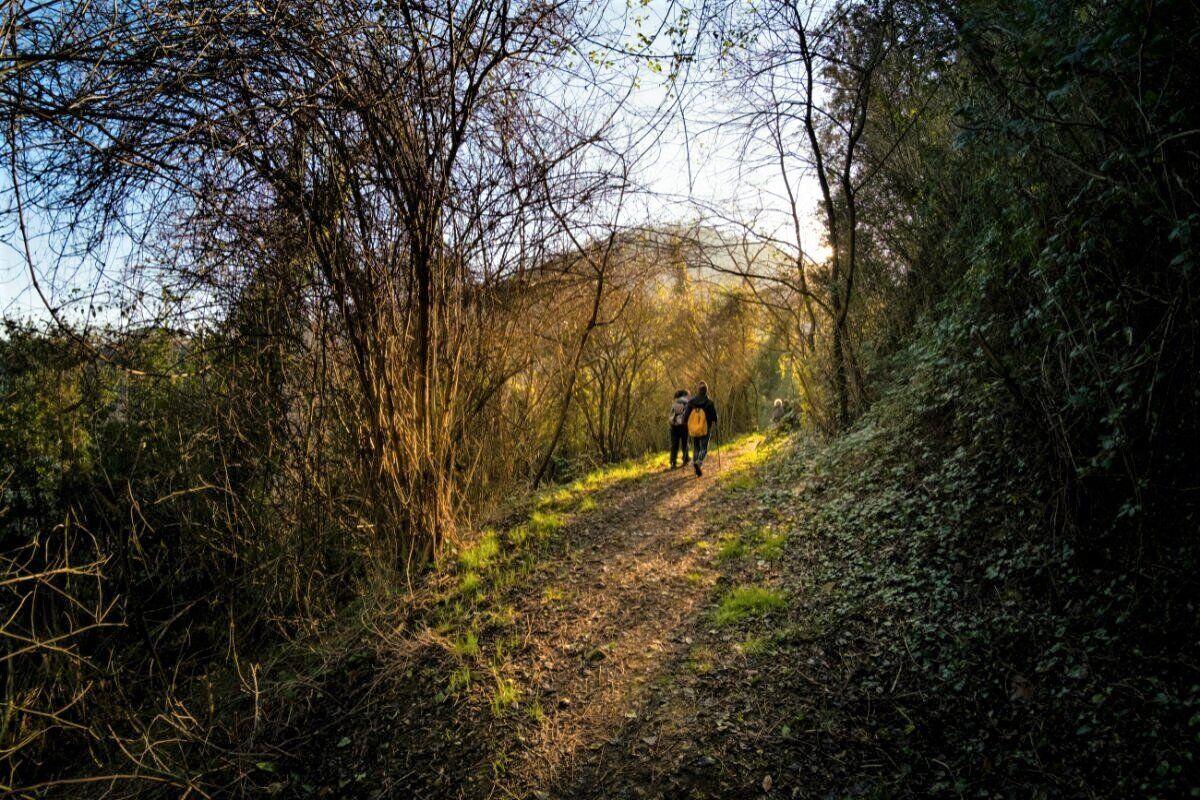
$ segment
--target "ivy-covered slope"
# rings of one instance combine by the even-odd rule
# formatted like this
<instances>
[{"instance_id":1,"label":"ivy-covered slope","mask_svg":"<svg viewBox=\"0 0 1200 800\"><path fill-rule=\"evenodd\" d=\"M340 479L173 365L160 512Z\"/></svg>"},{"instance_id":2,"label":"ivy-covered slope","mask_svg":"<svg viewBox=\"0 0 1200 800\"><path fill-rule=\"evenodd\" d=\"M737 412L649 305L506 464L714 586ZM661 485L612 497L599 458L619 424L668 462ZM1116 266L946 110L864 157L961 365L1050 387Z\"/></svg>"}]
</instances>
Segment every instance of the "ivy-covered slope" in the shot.
<instances>
[{"instance_id":1,"label":"ivy-covered slope","mask_svg":"<svg viewBox=\"0 0 1200 800\"><path fill-rule=\"evenodd\" d=\"M900 355L896 383L851 432L827 445L799 443L757 490L780 501L778 513L792 521L787 557L793 588L792 629L781 637L777 660L838 666L816 673L822 691L797 683L789 700L800 718L790 728L801 729L814 718L852 753L833 789L855 785L888 795L1196 797L1200 710L1200 651L1196 638L1196 549L1194 537L1164 531L1155 555L1112 540L1114 532L1077 525L1066 514L1037 432L1020 424L1019 402L1002 380L968 358L968 339L947 321ZM1196 520L1182 507L1176 524L1194 531Z\"/></svg>"}]
</instances>

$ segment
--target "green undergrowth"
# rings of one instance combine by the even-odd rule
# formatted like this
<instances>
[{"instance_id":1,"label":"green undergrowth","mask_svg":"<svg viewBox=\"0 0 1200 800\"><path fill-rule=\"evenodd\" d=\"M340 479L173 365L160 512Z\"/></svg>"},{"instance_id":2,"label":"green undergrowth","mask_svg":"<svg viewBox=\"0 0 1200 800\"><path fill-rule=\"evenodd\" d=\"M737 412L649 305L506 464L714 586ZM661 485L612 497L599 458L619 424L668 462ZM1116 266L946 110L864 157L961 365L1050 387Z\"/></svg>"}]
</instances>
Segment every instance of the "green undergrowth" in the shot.
<instances>
[{"instance_id":1,"label":"green undergrowth","mask_svg":"<svg viewBox=\"0 0 1200 800\"><path fill-rule=\"evenodd\" d=\"M1196 599L1167 587L1188 585L1187 564L1195 564L1194 552L1180 552L1180 563L1137 566L1099 554L1089 532L1062 525L1054 488L1029 432L1005 424L1011 401L997 382L966 371L951 373L933 348L912 353L906 380L885 396L851 432L826 444L800 439L776 452L765 468L744 471L725 487L740 502L724 521L716 555L733 571L760 547L774 548L765 531L778 531L790 623L767 637L751 637L735 647L745 656L815 664L837 659L820 678L826 690L789 695L791 727L799 729L814 717L849 755L847 771L829 787L840 791L851 780L870 796L1125 796L1154 797L1199 796L1200 674L1196 638L1185 633L1196 622ZM779 599L760 587L740 586L719 598L713 619L727 625L774 610Z\"/></svg>"}]
</instances>

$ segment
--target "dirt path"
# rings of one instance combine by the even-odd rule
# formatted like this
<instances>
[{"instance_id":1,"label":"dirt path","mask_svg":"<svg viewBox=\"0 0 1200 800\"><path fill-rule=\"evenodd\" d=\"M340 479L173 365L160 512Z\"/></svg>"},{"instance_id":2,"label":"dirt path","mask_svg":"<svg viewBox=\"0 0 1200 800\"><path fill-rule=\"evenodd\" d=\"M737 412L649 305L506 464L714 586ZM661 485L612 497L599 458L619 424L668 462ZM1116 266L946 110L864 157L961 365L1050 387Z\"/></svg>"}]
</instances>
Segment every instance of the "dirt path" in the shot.
<instances>
[{"instance_id":1,"label":"dirt path","mask_svg":"<svg viewBox=\"0 0 1200 800\"><path fill-rule=\"evenodd\" d=\"M521 665L529 684L539 687L546 716L513 752L505 788L516 793L548 791L565 782L576 768L595 760L597 751L614 737L643 704L651 680L686 647L686 634L708 603L712 582L701 551L694 546L710 521L708 505L720 472L715 462L699 480L687 469L650 480L610 514L598 516L578 529L573 557L558 570L553 586L561 586L565 600L555 608L529 609L532 639Z\"/></svg>"},{"instance_id":2,"label":"dirt path","mask_svg":"<svg viewBox=\"0 0 1200 800\"><path fill-rule=\"evenodd\" d=\"M658 473L601 495L599 508L581 516L562 531L564 542L556 555L540 562L533 577L508 593L512 601L509 635L480 637L479 653L504 663L493 679L518 689L520 699L502 714L484 701L497 687L485 686L458 703L415 703L400 723L403 731L394 750L396 778L379 796L454 797L554 797L605 796L605 763L616 745L626 743L649 753L655 737L624 741L666 676L692 657L694 640L703 633L716 576L708 546L697 542L714 534L712 507L720 495L721 480L754 445L744 446L710 459L703 477L697 478L690 468Z\"/></svg>"}]
</instances>

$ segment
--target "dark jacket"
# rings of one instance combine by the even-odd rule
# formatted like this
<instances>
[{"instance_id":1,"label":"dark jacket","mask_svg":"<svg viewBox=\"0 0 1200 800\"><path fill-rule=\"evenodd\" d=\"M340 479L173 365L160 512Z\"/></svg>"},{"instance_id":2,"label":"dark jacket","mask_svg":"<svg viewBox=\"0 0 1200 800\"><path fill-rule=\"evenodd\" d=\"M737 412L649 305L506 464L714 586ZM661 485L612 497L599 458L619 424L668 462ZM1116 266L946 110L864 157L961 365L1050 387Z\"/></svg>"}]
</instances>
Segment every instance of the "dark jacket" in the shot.
<instances>
[{"instance_id":1,"label":"dark jacket","mask_svg":"<svg viewBox=\"0 0 1200 800\"><path fill-rule=\"evenodd\" d=\"M715 405L709 396L705 395L698 395L689 400L686 415L685 413L684 424L686 425L691 414L701 409L706 416L709 429L711 431L718 419Z\"/></svg>"}]
</instances>

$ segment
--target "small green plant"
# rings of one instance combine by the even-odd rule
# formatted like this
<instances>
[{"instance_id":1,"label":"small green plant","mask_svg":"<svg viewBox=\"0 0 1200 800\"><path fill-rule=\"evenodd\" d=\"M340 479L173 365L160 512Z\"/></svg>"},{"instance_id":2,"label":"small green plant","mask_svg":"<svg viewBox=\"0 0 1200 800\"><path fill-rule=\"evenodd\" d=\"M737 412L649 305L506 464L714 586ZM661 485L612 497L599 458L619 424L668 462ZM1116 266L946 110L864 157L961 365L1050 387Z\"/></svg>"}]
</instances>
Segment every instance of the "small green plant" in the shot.
<instances>
[{"instance_id":1,"label":"small green plant","mask_svg":"<svg viewBox=\"0 0 1200 800\"><path fill-rule=\"evenodd\" d=\"M685 580L692 585L700 585L705 581L705 577L703 573L696 571L690 571L684 575Z\"/></svg>"},{"instance_id":2,"label":"small green plant","mask_svg":"<svg viewBox=\"0 0 1200 800\"><path fill-rule=\"evenodd\" d=\"M786 598L782 592L762 586L741 586L730 591L720 602L715 612L715 622L722 626L736 624L750 618L765 617L786 606Z\"/></svg>"},{"instance_id":3,"label":"small green plant","mask_svg":"<svg viewBox=\"0 0 1200 800\"><path fill-rule=\"evenodd\" d=\"M508 709L516 705L520 698L521 692L520 688L514 680L502 677L499 672L494 670L495 687L490 702L491 711L494 717L502 717Z\"/></svg>"},{"instance_id":4,"label":"small green plant","mask_svg":"<svg viewBox=\"0 0 1200 800\"><path fill-rule=\"evenodd\" d=\"M597 503L592 497L583 497L579 502L576 509L577 513L585 513L593 511L599 507Z\"/></svg>"},{"instance_id":5,"label":"small green plant","mask_svg":"<svg viewBox=\"0 0 1200 800\"><path fill-rule=\"evenodd\" d=\"M461 658L468 658L473 657L478 654L479 650L478 640L476 634L472 631L467 631L464 635L454 640L452 644L452 650L455 655Z\"/></svg>"},{"instance_id":6,"label":"small green plant","mask_svg":"<svg viewBox=\"0 0 1200 800\"><path fill-rule=\"evenodd\" d=\"M771 648L771 638L763 636L756 636L747 639L736 646L739 651L744 655L749 656L755 656L764 654L770 652Z\"/></svg>"},{"instance_id":7,"label":"small green plant","mask_svg":"<svg viewBox=\"0 0 1200 800\"><path fill-rule=\"evenodd\" d=\"M457 696L469 691L471 683L471 671L469 666L464 665L451 672L445 689L440 696L442 700Z\"/></svg>"},{"instance_id":8,"label":"small green plant","mask_svg":"<svg viewBox=\"0 0 1200 800\"><path fill-rule=\"evenodd\" d=\"M507 604L494 608L488 609L485 618L490 625L500 628L509 628L515 624L517 615L513 606Z\"/></svg>"},{"instance_id":9,"label":"small green plant","mask_svg":"<svg viewBox=\"0 0 1200 800\"><path fill-rule=\"evenodd\" d=\"M534 722L540 724L545 720L546 716L539 699L535 698L527 707L526 712L530 719Z\"/></svg>"}]
</instances>

